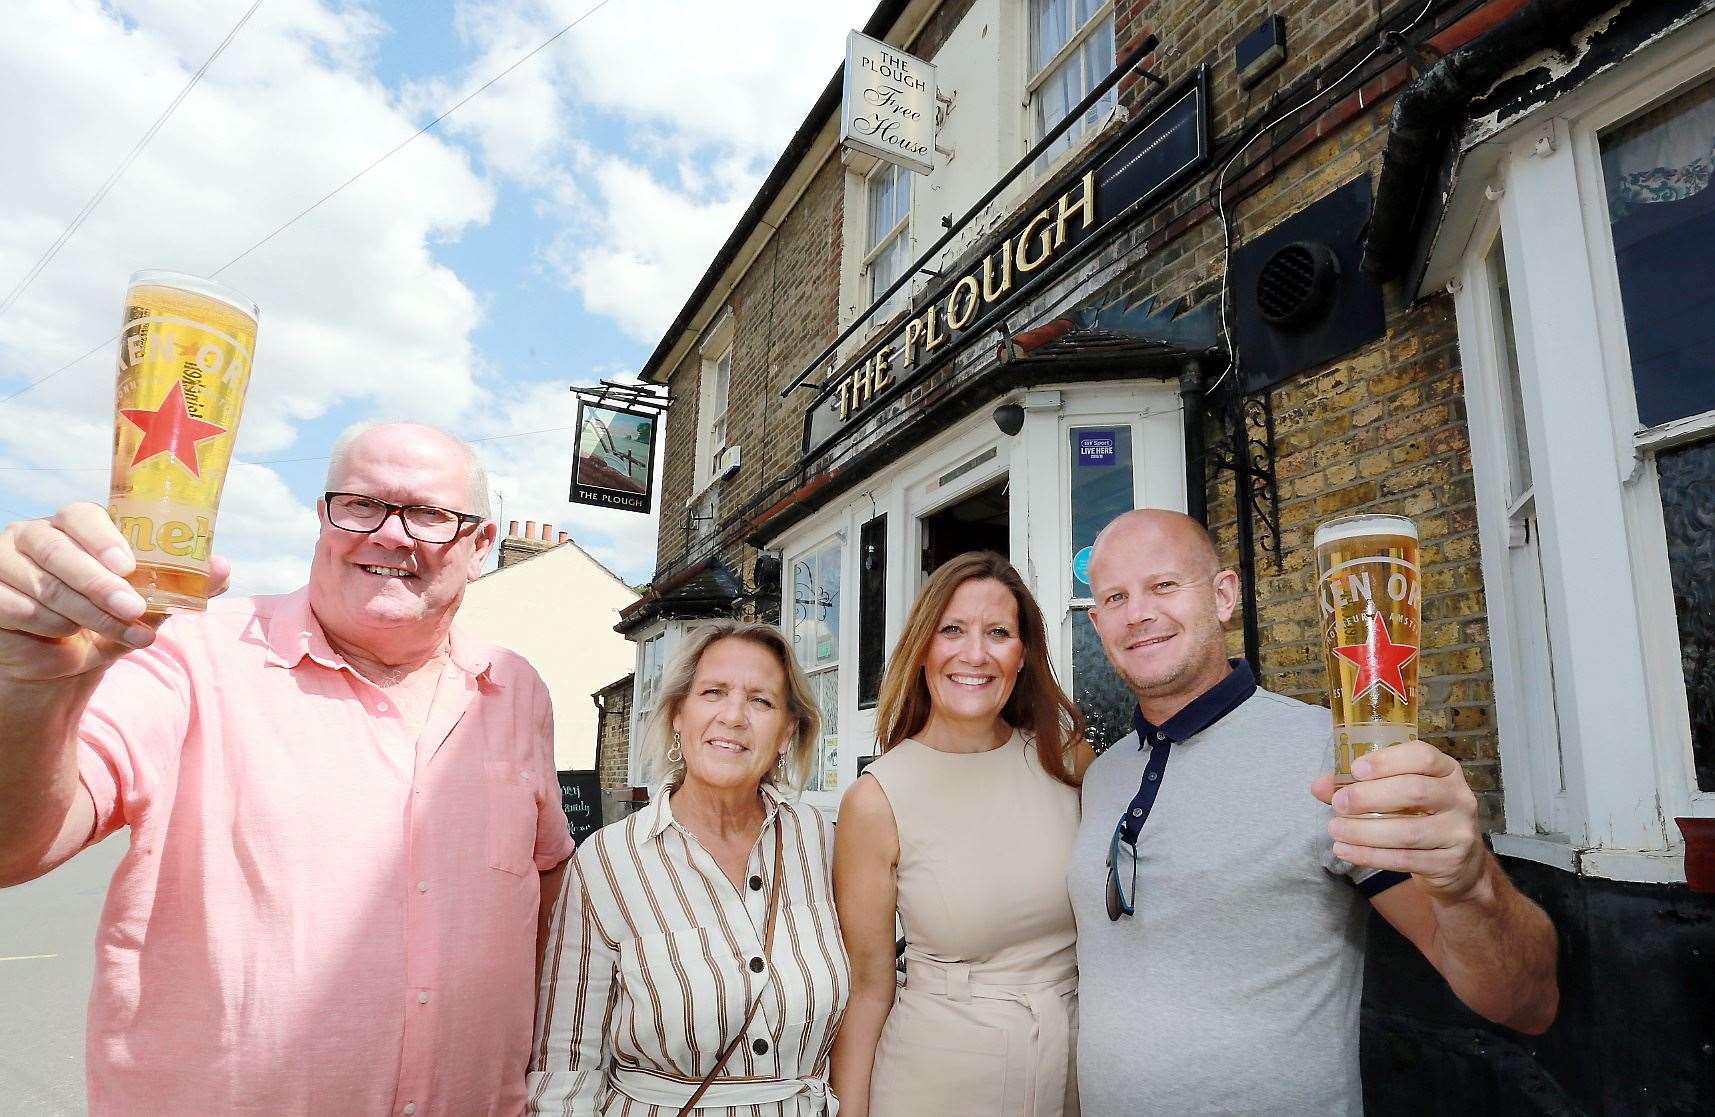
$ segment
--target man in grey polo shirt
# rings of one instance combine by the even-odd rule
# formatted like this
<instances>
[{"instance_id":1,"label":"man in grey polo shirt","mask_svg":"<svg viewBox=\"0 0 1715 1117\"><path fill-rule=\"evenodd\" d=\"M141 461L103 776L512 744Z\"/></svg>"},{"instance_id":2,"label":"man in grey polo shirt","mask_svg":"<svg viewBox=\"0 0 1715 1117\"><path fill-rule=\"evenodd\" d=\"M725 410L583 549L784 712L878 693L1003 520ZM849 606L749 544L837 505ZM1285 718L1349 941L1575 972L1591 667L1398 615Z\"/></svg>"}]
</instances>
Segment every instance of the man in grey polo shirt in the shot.
<instances>
[{"instance_id":1,"label":"man in grey polo shirt","mask_svg":"<svg viewBox=\"0 0 1715 1117\"><path fill-rule=\"evenodd\" d=\"M1329 711L1259 689L1246 663L1225 658L1223 628L1237 604L1238 576L1223 569L1205 528L1181 513L1139 509L1115 519L1098 538L1090 566L1091 616L1112 665L1137 699L1136 731L1107 749L1084 776L1082 824L1068 874L1077 922L1080 978L1079 1081L1084 1117L1148 1114L1361 1114L1358 1043L1365 921L1371 906L1419 948L1469 1007L1489 1019L1534 1035L1550 1026L1558 1006L1555 932L1544 913L1515 889L1480 840L1473 797L1458 764L1424 742L1408 742L1358 762L1357 782L1337 790L1326 772L1331 757Z\"/></svg>"}]
</instances>

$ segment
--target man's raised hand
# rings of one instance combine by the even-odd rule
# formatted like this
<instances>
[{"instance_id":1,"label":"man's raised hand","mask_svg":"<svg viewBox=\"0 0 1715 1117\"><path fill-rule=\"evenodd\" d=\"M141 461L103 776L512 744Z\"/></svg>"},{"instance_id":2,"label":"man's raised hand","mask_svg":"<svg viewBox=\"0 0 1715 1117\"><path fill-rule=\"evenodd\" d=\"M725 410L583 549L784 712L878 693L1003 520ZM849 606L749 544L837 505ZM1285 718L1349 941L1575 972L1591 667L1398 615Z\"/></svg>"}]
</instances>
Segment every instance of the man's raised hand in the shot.
<instances>
[{"instance_id":1,"label":"man's raised hand","mask_svg":"<svg viewBox=\"0 0 1715 1117\"><path fill-rule=\"evenodd\" d=\"M145 601L123 578L137 566L130 548L103 508L91 503L73 503L46 520L19 521L0 529L0 675L22 682L49 682L103 670L127 651L150 645L161 615L145 615ZM215 593L225 589L230 566L217 559L210 574Z\"/></svg>"},{"instance_id":2,"label":"man's raised hand","mask_svg":"<svg viewBox=\"0 0 1715 1117\"><path fill-rule=\"evenodd\" d=\"M1414 874L1433 898L1450 902L1465 898L1482 880L1486 854L1476 821L1477 803L1457 762L1429 744L1416 739L1357 758L1353 765L1354 783L1336 786L1331 775L1323 775L1312 784L1312 793L1337 812L1328 824L1336 855L1351 864Z\"/></svg>"}]
</instances>

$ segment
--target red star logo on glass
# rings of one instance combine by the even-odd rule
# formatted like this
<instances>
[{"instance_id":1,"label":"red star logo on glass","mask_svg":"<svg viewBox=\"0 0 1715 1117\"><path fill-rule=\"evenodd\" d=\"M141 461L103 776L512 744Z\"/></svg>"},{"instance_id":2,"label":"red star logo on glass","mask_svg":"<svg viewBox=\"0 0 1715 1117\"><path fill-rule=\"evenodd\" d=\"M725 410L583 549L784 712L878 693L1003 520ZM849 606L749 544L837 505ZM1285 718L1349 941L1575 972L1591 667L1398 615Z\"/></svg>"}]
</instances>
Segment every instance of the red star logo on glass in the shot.
<instances>
[{"instance_id":1,"label":"red star logo on glass","mask_svg":"<svg viewBox=\"0 0 1715 1117\"><path fill-rule=\"evenodd\" d=\"M1407 700L1403 668L1418 655L1418 647L1393 643L1379 613L1372 612L1369 617L1370 631L1366 643L1334 647L1335 654L1355 665L1358 669L1351 696L1354 701L1376 687L1384 688L1402 702Z\"/></svg>"},{"instance_id":2,"label":"red star logo on glass","mask_svg":"<svg viewBox=\"0 0 1715 1117\"><path fill-rule=\"evenodd\" d=\"M193 417L189 412L184 395L182 382L175 379L170 390L155 410L122 409L123 417L143 432L143 438L130 463L133 467L162 453L169 453L194 476L201 477L197 453L198 444L226 433L226 428Z\"/></svg>"}]
</instances>

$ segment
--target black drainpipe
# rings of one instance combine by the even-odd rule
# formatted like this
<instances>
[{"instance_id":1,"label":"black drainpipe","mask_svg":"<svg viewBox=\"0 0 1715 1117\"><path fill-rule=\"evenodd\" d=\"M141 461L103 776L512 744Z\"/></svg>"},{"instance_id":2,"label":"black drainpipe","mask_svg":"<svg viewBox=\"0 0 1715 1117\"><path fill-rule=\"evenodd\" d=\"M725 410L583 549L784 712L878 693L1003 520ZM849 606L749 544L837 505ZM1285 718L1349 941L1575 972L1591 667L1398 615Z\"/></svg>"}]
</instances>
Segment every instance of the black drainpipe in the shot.
<instances>
[{"instance_id":1,"label":"black drainpipe","mask_svg":"<svg viewBox=\"0 0 1715 1117\"><path fill-rule=\"evenodd\" d=\"M1183 435L1186 459L1186 511L1193 518L1207 526L1206 467L1203 434L1204 413L1203 408L1203 378L1200 363L1188 360L1180 373L1179 388L1182 404Z\"/></svg>"},{"instance_id":2,"label":"black drainpipe","mask_svg":"<svg viewBox=\"0 0 1715 1117\"><path fill-rule=\"evenodd\" d=\"M1258 622L1255 543L1250 508L1252 470L1241 389L1235 383L1229 390L1227 407L1233 456L1233 468L1235 488L1235 512L1238 540L1243 642L1246 659L1256 677L1261 678L1260 649L1260 632Z\"/></svg>"},{"instance_id":3,"label":"black drainpipe","mask_svg":"<svg viewBox=\"0 0 1715 1117\"><path fill-rule=\"evenodd\" d=\"M1489 89L1506 70L1538 50L1557 46L1569 52L1571 35L1602 12L1621 6L1613 0L1533 0L1511 17L1433 65L1403 88L1394 104L1361 265L1362 272L1380 282L1398 277L1409 265L1412 242L1427 192L1435 187L1437 167L1451 135L1472 100Z\"/></svg>"}]
</instances>

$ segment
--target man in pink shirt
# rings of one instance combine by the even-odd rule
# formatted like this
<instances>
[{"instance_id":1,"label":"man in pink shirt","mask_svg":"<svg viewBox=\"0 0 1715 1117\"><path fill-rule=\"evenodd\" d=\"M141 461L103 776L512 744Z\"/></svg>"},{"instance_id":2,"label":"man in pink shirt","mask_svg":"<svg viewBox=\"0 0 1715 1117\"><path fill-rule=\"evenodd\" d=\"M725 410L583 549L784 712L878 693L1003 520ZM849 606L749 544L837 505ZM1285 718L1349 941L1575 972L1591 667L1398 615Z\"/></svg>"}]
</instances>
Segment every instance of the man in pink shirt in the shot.
<instances>
[{"instance_id":1,"label":"man in pink shirt","mask_svg":"<svg viewBox=\"0 0 1715 1117\"><path fill-rule=\"evenodd\" d=\"M550 698L527 662L452 627L457 608L495 539L482 468L468 446L432 428L392 423L345 437L332 455L309 585L296 593L216 606L159 626L123 578L135 561L104 509L86 503L0 530L0 886L33 879L125 825L132 843L114 877L99 926L86 1049L92 1114L514 1115L523 1111L541 925L572 847L554 773Z\"/></svg>"}]
</instances>

